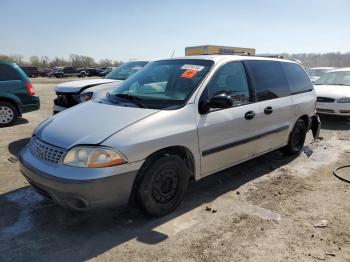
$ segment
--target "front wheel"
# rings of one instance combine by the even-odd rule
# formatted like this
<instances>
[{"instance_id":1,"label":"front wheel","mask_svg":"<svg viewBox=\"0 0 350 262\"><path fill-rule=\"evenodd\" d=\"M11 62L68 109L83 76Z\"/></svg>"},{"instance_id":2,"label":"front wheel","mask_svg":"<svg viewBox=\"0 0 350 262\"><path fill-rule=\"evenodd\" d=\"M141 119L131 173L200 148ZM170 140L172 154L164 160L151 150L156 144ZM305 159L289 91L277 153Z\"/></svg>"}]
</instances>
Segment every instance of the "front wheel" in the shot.
<instances>
[{"instance_id":1,"label":"front wheel","mask_svg":"<svg viewBox=\"0 0 350 262\"><path fill-rule=\"evenodd\" d=\"M290 135L289 139L288 144L284 149L284 151L288 154L292 155L299 154L303 148L306 136L307 130L305 121L301 119L298 119Z\"/></svg>"},{"instance_id":2,"label":"front wheel","mask_svg":"<svg viewBox=\"0 0 350 262\"><path fill-rule=\"evenodd\" d=\"M18 117L18 113L17 109L13 104L6 102L0 102L0 127L4 127L13 125L16 121Z\"/></svg>"},{"instance_id":3,"label":"front wheel","mask_svg":"<svg viewBox=\"0 0 350 262\"><path fill-rule=\"evenodd\" d=\"M141 173L142 179L141 183L137 192L137 199L144 211L150 215L155 216L162 216L174 211L184 198L189 182L189 172L184 160L178 156L172 155L166 155L160 157Z\"/></svg>"}]
</instances>

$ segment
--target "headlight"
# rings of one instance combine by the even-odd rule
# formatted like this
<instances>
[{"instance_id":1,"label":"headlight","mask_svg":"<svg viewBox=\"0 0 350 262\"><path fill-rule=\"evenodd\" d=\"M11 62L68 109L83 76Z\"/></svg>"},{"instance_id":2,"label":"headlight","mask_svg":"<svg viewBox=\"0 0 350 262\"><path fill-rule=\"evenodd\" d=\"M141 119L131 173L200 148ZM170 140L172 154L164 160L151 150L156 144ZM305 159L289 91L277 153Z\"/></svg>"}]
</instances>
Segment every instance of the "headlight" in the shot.
<instances>
[{"instance_id":1,"label":"headlight","mask_svg":"<svg viewBox=\"0 0 350 262\"><path fill-rule=\"evenodd\" d=\"M338 99L337 98L337 103L350 103L350 97L343 97Z\"/></svg>"},{"instance_id":2,"label":"headlight","mask_svg":"<svg viewBox=\"0 0 350 262\"><path fill-rule=\"evenodd\" d=\"M69 150L64 159L63 163L66 165L77 167L94 168L98 168L124 164L127 162L125 157L118 152L112 149L103 147L97 147L79 146L73 148Z\"/></svg>"},{"instance_id":3,"label":"headlight","mask_svg":"<svg viewBox=\"0 0 350 262\"><path fill-rule=\"evenodd\" d=\"M92 92L87 92L89 93L82 93L80 96L80 102L84 102L90 100L92 98L93 94Z\"/></svg>"}]
</instances>

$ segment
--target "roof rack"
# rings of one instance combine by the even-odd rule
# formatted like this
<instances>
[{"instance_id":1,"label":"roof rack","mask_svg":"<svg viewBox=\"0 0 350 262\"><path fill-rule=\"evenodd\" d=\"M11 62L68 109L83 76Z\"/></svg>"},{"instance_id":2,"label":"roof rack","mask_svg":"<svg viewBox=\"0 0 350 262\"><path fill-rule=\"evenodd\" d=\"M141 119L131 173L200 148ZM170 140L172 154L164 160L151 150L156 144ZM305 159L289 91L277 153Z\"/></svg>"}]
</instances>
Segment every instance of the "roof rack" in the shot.
<instances>
[{"instance_id":1,"label":"roof rack","mask_svg":"<svg viewBox=\"0 0 350 262\"><path fill-rule=\"evenodd\" d=\"M245 56L260 57L271 58L286 59L296 61L293 59L284 58L282 55L256 55L244 52L236 52L234 53L217 53L203 54L200 55L238 55Z\"/></svg>"}]
</instances>

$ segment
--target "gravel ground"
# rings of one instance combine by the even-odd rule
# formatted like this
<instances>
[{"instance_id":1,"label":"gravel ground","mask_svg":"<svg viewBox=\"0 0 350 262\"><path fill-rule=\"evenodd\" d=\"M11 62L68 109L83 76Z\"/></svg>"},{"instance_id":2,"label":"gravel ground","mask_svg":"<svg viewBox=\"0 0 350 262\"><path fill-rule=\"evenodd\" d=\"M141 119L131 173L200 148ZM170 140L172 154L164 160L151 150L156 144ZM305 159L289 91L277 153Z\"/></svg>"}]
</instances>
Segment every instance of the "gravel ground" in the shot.
<instances>
[{"instance_id":1,"label":"gravel ground","mask_svg":"<svg viewBox=\"0 0 350 262\"><path fill-rule=\"evenodd\" d=\"M40 111L25 114L15 126L1 129L0 148L0 261L78 261L82 260L105 261L321 261L350 261L350 184L341 181L331 175L331 171L338 166L350 163L350 119L326 117L322 118L323 127L320 134L323 139L312 141L309 134L304 152L296 157L286 157L278 150L206 178L196 183L191 184L183 204L173 214L157 219L145 216L135 208L123 207L116 210L82 213L76 213L63 210L35 193L28 185L19 172L18 163L12 163L7 159L17 155L19 151L28 141L35 126L52 113L53 87L62 80L37 78L33 82L42 104ZM342 172L350 178L350 170Z\"/></svg>"}]
</instances>

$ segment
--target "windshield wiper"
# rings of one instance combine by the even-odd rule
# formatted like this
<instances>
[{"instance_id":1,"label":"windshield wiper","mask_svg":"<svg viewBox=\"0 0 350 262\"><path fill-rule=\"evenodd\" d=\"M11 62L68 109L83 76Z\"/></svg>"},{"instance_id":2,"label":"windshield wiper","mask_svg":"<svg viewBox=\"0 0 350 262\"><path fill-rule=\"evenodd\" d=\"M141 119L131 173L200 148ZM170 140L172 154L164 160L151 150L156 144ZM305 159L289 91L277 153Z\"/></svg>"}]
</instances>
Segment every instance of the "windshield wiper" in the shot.
<instances>
[{"instance_id":1,"label":"windshield wiper","mask_svg":"<svg viewBox=\"0 0 350 262\"><path fill-rule=\"evenodd\" d=\"M133 102L137 105L142 108L147 108L147 107L143 102L142 104L142 100L139 98L138 97L126 94L118 93L120 94L115 94L116 97L118 97L126 99Z\"/></svg>"}]
</instances>

